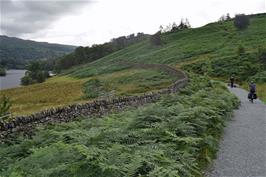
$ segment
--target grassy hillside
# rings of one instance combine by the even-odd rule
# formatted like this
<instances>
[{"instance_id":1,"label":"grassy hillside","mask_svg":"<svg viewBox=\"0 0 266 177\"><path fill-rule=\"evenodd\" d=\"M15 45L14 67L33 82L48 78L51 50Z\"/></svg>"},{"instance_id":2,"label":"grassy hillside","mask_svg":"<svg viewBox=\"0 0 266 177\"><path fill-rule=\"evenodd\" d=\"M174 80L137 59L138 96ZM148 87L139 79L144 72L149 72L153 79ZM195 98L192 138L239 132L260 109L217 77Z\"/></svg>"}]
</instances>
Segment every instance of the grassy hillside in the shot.
<instances>
[{"instance_id":1,"label":"grassy hillside","mask_svg":"<svg viewBox=\"0 0 266 177\"><path fill-rule=\"evenodd\" d=\"M260 78L265 76L265 64L260 58L258 50L266 47L266 36L265 25L266 14L250 16L250 26L241 32L235 28L232 21L213 23L200 28L162 34L163 46L152 46L149 40L145 40L104 57L89 64L72 68L66 71L61 75L44 83L18 89L28 89L38 101L28 107L30 109L39 104L53 103L49 106L58 105L59 102L66 103L116 96L141 93L166 86L174 80L162 71L133 69L120 64L124 61L143 63L164 63L196 73L195 75L190 75L190 83L181 92L163 97L159 102L137 109L107 116L102 119L88 119L84 118L70 123L40 127L32 139L20 137L8 140L5 144L0 145L0 163L0 175L7 176L129 176L202 176L201 172L215 155L226 118L230 117L233 110L239 104L235 96L229 93L222 83L209 80L215 79L226 80L231 74L235 74L238 82L244 87L250 79L260 82L258 86L258 94L265 101L265 80ZM24 105L31 96L26 95L18 101L21 95L17 89L2 91L14 95L14 104L18 103L18 107ZM46 97L42 98L38 90L45 87L47 83L47 88L51 87L51 91L45 91ZM39 87L34 91L29 89ZM63 99L56 103L59 97Z\"/></svg>"},{"instance_id":2,"label":"grassy hillside","mask_svg":"<svg viewBox=\"0 0 266 177\"><path fill-rule=\"evenodd\" d=\"M71 52L76 48L75 46L65 45L46 43L48 42L37 42L29 40L25 40L13 37L4 36L0 35L0 56L1 60L0 65L3 65L9 68L25 68L25 66L26 62L30 60L43 59L49 59L58 57Z\"/></svg>"},{"instance_id":3,"label":"grassy hillside","mask_svg":"<svg viewBox=\"0 0 266 177\"><path fill-rule=\"evenodd\" d=\"M124 68L120 64L121 61L128 61L142 63L161 63L168 64L201 74L207 74L213 77L227 79L231 74L235 75L239 83L243 83L247 81L249 77L266 70L266 65L259 60L258 53L259 48L266 48L266 33L265 29L266 21L266 14L261 14L250 17L250 24L247 29L240 31L235 28L233 24L233 20L222 22L212 23L200 28L186 30L170 33L166 33L161 35L164 44L160 46L152 46L148 40L136 44L109 55L87 65L73 68L64 73L80 78L106 73L111 73ZM239 48L244 48L244 53L239 53ZM261 84L263 88L265 84Z\"/></svg>"},{"instance_id":4,"label":"grassy hillside","mask_svg":"<svg viewBox=\"0 0 266 177\"><path fill-rule=\"evenodd\" d=\"M240 31L235 28L232 20L230 21L209 24L203 27L195 29L189 29L177 32L162 34L161 37L164 43L162 46L154 46L150 44L149 40L145 40L118 51L89 64L73 68L69 70L65 71L64 75L70 78L70 82L60 78L55 78L57 85L49 81L45 83L23 88L13 89L1 92L10 96L14 103L12 110L16 113L30 113L48 107L81 101L85 98L90 99L113 96L130 95L158 89L170 84L171 79L159 72L143 72L137 73L130 70L125 66L121 65L121 61L127 61L141 63L162 63L170 65L200 74L206 74L212 77L227 80L231 74L235 74L237 81L245 86L249 77L254 75L260 78L266 69L265 65L258 59L258 47L266 47L266 31L263 30L266 24L266 14L250 17L250 25L246 30ZM266 100L265 90L266 84L263 80L258 86L258 92L259 96L262 100ZM241 45L244 49L245 53L239 54L238 50ZM26 94L29 90L33 96L29 96ZM61 90L68 90L67 94ZM41 92L44 96L38 96ZM92 79L95 81L87 81Z\"/></svg>"},{"instance_id":5,"label":"grassy hillside","mask_svg":"<svg viewBox=\"0 0 266 177\"><path fill-rule=\"evenodd\" d=\"M163 71L151 69L128 69L116 72L80 79L67 76L59 76L49 79L45 82L40 84L36 84L28 86L4 90L0 91L0 94L8 96L11 100L12 106L10 111L15 115L23 115L28 114L49 108L87 101L96 99L138 94L150 91L154 91L171 85L177 78L174 77Z\"/></svg>"}]
</instances>

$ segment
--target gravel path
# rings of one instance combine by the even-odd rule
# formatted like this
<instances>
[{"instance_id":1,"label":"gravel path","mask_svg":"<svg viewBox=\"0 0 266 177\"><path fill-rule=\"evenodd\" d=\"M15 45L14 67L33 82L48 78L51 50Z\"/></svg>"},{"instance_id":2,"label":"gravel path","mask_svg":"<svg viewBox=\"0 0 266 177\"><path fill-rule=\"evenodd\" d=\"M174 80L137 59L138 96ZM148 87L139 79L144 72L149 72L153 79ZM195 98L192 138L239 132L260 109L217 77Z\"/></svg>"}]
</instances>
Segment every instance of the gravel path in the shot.
<instances>
[{"instance_id":1,"label":"gravel path","mask_svg":"<svg viewBox=\"0 0 266 177\"><path fill-rule=\"evenodd\" d=\"M236 95L241 101L241 105L239 109L235 111L234 116L232 120L228 122L228 126L224 128L224 133L223 138L220 144L220 148L217 154L217 159L215 159L210 171L206 176L211 177L266 177L266 106L259 100L255 100L253 104L247 100L247 96L248 92L237 87L229 90Z\"/></svg>"}]
</instances>

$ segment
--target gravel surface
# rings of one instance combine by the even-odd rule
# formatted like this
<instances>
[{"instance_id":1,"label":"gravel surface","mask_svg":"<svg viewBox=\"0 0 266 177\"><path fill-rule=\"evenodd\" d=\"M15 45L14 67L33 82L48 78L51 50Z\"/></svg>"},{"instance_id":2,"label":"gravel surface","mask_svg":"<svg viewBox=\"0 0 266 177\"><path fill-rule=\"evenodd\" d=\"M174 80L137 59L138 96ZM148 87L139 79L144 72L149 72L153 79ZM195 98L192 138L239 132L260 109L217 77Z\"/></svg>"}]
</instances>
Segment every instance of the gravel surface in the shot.
<instances>
[{"instance_id":1,"label":"gravel surface","mask_svg":"<svg viewBox=\"0 0 266 177\"><path fill-rule=\"evenodd\" d=\"M225 127L223 137L221 141L219 150L217 154L217 159L215 159L213 164L206 176L209 177L266 177L266 106L260 100L256 100L252 103L248 101L247 96L248 92L242 89L238 88L229 88L231 92L235 94L241 101L241 105L239 109L234 112L234 116L230 122L229 120L227 127Z\"/></svg>"}]
</instances>

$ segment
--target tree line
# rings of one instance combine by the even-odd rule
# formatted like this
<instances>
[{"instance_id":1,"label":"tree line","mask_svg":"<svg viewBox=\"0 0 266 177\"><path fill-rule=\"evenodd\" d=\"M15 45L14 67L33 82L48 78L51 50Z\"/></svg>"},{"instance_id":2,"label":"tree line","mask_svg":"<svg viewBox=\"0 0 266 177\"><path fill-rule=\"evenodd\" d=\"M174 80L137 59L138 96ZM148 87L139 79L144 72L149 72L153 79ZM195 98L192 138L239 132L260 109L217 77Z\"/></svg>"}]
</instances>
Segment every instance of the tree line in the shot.
<instances>
[{"instance_id":1,"label":"tree line","mask_svg":"<svg viewBox=\"0 0 266 177\"><path fill-rule=\"evenodd\" d=\"M54 61L55 69L58 73L61 70L70 68L76 65L78 65L91 62L103 57L114 52L124 48L130 45L140 41L147 38L149 35L142 33L137 33L137 35L133 34L131 34L127 36L123 36L116 38L113 39L109 42L102 44L95 44L90 47L77 47L74 52L61 57Z\"/></svg>"}]
</instances>

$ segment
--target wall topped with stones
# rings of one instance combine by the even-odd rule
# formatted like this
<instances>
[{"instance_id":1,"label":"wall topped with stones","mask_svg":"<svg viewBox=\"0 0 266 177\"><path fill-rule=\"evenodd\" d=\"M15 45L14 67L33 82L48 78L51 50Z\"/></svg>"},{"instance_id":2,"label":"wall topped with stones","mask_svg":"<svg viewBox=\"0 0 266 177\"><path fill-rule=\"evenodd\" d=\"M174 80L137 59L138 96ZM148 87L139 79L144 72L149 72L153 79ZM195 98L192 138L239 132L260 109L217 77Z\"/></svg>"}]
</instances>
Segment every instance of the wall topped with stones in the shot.
<instances>
[{"instance_id":1,"label":"wall topped with stones","mask_svg":"<svg viewBox=\"0 0 266 177\"><path fill-rule=\"evenodd\" d=\"M41 124L55 123L64 122L68 122L76 119L79 117L89 117L102 116L107 114L107 113L120 111L130 106L138 107L139 106L157 101L161 96L163 94L168 94L176 92L181 88L185 86L188 81L186 74L169 66L165 65L155 64L131 64L132 66L140 68L156 68L164 70L176 76L179 80L175 81L172 85L167 88L160 90L157 92L152 92L137 96L132 96L117 98L109 100L98 100L94 102L80 104L76 104L68 106L57 108L50 109L37 113L27 116L20 116L13 119L9 122L0 121L0 142L11 133L19 132L23 132L25 133L30 132L37 126Z\"/></svg>"}]
</instances>

